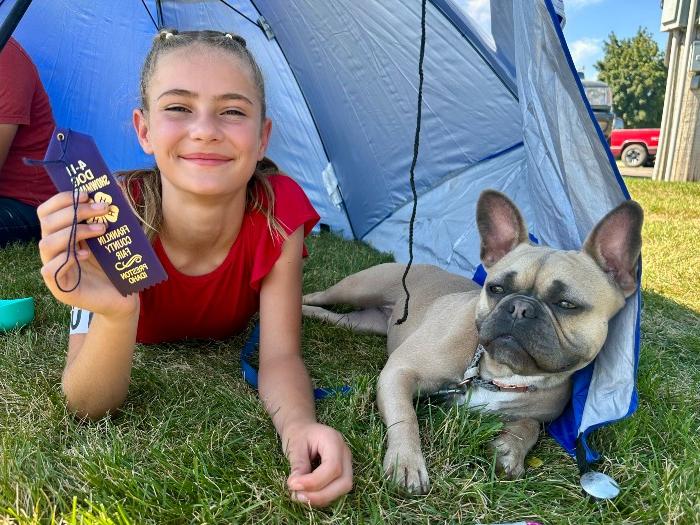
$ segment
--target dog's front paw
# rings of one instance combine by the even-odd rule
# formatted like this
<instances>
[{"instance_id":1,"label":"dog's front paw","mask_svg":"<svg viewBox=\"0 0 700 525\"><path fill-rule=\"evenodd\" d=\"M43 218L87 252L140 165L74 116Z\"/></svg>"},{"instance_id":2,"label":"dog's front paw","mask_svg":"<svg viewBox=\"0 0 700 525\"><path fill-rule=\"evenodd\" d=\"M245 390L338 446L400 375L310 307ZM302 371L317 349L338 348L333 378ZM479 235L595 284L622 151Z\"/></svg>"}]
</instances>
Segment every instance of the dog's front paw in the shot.
<instances>
[{"instance_id":1,"label":"dog's front paw","mask_svg":"<svg viewBox=\"0 0 700 525\"><path fill-rule=\"evenodd\" d=\"M322 297L323 292L314 292L307 294L303 295L302 300L302 305L312 305L325 304L322 302L318 302L320 297Z\"/></svg>"},{"instance_id":2,"label":"dog's front paw","mask_svg":"<svg viewBox=\"0 0 700 525\"><path fill-rule=\"evenodd\" d=\"M304 317L322 317L329 312L321 307L315 306L311 306L306 304L302 304L302 313Z\"/></svg>"},{"instance_id":3,"label":"dog's front paw","mask_svg":"<svg viewBox=\"0 0 700 525\"><path fill-rule=\"evenodd\" d=\"M489 444L496 453L496 468L499 473L508 479L515 479L521 477L524 473L525 469L524 462L526 453L517 437L504 431L495 439Z\"/></svg>"},{"instance_id":4,"label":"dog's front paw","mask_svg":"<svg viewBox=\"0 0 700 525\"><path fill-rule=\"evenodd\" d=\"M429 479L424 458L420 451L413 451L390 447L386 453L383 464L385 475L411 493L418 494L424 494L428 492L429 486Z\"/></svg>"}]
</instances>

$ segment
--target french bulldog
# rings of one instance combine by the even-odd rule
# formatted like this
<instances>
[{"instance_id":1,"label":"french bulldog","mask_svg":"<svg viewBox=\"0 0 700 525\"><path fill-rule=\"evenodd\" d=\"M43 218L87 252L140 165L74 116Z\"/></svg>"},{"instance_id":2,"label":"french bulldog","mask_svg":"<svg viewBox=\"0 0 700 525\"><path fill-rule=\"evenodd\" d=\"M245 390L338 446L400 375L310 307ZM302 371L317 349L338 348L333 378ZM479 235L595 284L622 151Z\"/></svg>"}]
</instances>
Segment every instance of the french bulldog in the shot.
<instances>
[{"instance_id":1,"label":"french bulldog","mask_svg":"<svg viewBox=\"0 0 700 525\"><path fill-rule=\"evenodd\" d=\"M391 263L379 265L349 276L327 290L303 296L303 314L362 331L387 335L388 359L377 381L377 403L387 430L387 449L383 464L385 474L412 493L425 493L429 487L429 478L421 448L414 398L456 385L464 385L464 393L456 395L458 402L501 414L505 422L502 432L491 444L496 454L497 467L508 479L523 475L525 457L538 438L541 423L552 421L561 414L570 397L570 376L594 360L607 338L608 323L637 289L637 268L641 247L642 207L628 200L609 212L591 231L581 251L565 251L531 244L521 212L504 194L486 189L478 199L476 219L481 241L481 261L489 273L482 288L472 281L430 265L412 265L406 279L411 298L408 317L401 325L395 322L403 316L405 294L401 283L406 265ZM341 315L321 306L344 303L358 309Z\"/></svg>"}]
</instances>

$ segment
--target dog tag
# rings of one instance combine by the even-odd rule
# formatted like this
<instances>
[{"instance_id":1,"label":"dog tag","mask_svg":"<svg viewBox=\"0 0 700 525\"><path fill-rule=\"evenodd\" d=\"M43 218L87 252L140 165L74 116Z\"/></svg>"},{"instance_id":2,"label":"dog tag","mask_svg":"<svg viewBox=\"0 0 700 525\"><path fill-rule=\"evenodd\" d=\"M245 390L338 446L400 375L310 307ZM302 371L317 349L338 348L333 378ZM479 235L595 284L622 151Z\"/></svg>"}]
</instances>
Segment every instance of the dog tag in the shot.
<instances>
[{"instance_id":1,"label":"dog tag","mask_svg":"<svg viewBox=\"0 0 700 525\"><path fill-rule=\"evenodd\" d=\"M609 476L600 472L588 471L581 476L580 480L580 484L586 493L598 499L613 499L619 494L620 490L619 485Z\"/></svg>"}]
</instances>

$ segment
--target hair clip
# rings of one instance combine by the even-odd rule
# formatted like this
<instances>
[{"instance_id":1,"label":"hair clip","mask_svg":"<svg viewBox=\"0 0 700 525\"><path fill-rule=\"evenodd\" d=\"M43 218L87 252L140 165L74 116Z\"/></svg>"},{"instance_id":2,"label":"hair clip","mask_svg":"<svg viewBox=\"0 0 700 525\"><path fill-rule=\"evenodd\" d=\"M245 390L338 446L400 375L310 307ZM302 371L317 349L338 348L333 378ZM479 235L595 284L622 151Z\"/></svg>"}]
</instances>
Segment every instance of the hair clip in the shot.
<instances>
[{"instance_id":1,"label":"hair clip","mask_svg":"<svg viewBox=\"0 0 700 525\"><path fill-rule=\"evenodd\" d=\"M224 37L228 39L230 39L236 42L241 45L241 46L246 47L246 41L243 37L229 33L224 33Z\"/></svg>"}]
</instances>

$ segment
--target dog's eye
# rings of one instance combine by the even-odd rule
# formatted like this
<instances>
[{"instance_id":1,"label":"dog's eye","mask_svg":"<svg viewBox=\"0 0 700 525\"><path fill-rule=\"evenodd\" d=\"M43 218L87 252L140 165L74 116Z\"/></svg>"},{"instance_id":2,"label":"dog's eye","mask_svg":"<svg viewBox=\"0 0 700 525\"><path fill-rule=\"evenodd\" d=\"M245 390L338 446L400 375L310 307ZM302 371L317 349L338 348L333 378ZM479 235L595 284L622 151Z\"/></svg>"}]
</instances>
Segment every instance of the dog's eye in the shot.
<instances>
[{"instance_id":1,"label":"dog's eye","mask_svg":"<svg viewBox=\"0 0 700 525\"><path fill-rule=\"evenodd\" d=\"M490 284L492 285L489 285L489 289L492 293L497 294L501 294L504 292L504 288L502 286L494 284Z\"/></svg>"},{"instance_id":2,"label":"dog's eye","mask_svg":"<svg viewBox=\"0 0 700 525\"><path fill-rule=\"evenodd\" d=\"M564 300L562 300L555 304L557 304L557 306L563 309L573 309L577 308L577 305L568 301Z\"/></svg>"}]
</instances>

